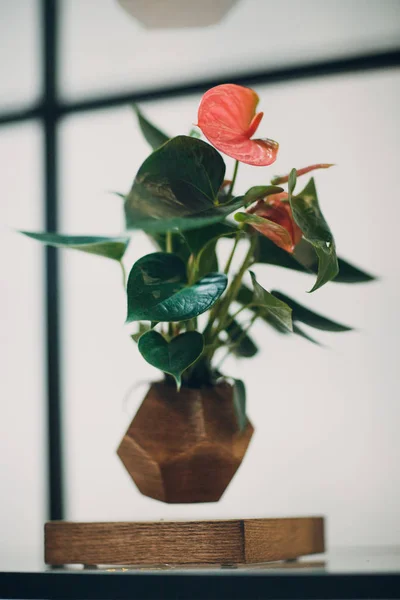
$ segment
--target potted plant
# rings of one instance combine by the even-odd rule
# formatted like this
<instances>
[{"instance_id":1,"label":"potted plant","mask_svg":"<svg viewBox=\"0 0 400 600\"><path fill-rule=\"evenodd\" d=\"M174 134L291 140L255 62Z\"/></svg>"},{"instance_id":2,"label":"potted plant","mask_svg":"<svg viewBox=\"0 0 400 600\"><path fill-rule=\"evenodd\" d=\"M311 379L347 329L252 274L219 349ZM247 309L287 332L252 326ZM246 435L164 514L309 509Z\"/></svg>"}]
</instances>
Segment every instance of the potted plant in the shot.
<instances>
[{"instance_id":1,"label":"potted plant","mask_svg":"<svg viewBox=\"0 0 400 600\"><path fill-rule=\"evenodd\" d=\"M307 336L298 324L304 323L318 329L341 332L351 329L313 312L281 293L265 289L257 280L252 269L253 264L264 263L315 274L314 292L332 280L353 283L371 280L371 276L337 257L334 239L321 210L313 176L303 185L296 183L299 177L317 169L329 168L331 164L318 164L292 171L286 176L272 178L271 182L252 187L243 195L236 195L235 186L240 162L266 168L276 160L279 145L270 139L253 139L264 113L255 113L259 96L252 90L232 83L211 88L202 98L198 113L198 127L208 142L199 139L198 130L171 139L152 124L136 109L141 131L154 150L140 167L124 200L126 231L117 237L64 235L53 233L22 232L51 246L77 249L113 259L122 265L127 299L127 324L136 324L132 337L144 359L165 374L162 380L152 384L118 449L118 454L141 492L146 495L167 502L211 502L220 498L240 465L253 433L253 428L246 415L246 396L243 382L223 372L222 361L230 353L250 360L258 351L249 331L259 321L283 334ZM145 231L155 244L155 251L142 257L130 267L126 278L124 255L135 229ZM220 239L230 240L230 255L223 265L217 257ZM226 179L224 160L219 151L236 160L231 180ZM246 249L240 265L234 268L238 246Z\"/></svg>"}]
</instances>

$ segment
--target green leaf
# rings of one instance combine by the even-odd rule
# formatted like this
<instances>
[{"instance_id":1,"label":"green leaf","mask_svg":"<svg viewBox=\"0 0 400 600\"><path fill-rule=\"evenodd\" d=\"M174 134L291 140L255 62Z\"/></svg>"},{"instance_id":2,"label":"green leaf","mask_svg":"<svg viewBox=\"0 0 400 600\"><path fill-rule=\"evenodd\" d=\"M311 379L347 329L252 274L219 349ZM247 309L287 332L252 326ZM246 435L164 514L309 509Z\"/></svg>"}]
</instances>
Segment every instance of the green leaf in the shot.
<instances>
[{"instance_id":1,"label":"green leaf","mask_svg":"<svg viewBox=\"0 0 400 600\"><path fill-rule=\"evenodd\" d=\"M198 229L224 221L226 217L236 210L242 207L244 202L244 196L235 198L231 203L214 207L209 210L186 217L176 217L168 219L143 218L140 215L135 222L131 222L130 229L137 229L142 230L151 235L155 233L163 233L176 230L181 232L191 230Z\"/></svg>"},{"instance_id":2,"label":"green leaf","mask_svg":"<svg viewBox=\"0 0 400 600\"><path fill-rule=\"evenodd\" d=\"M68 248L109 258L119 261L121 260L130 241L130 237L110 237L98 236L78 235L74 236L70 235L51 233L40 233L25 231L20 232L31 238L42 242L47 245L60 248Z\"/></svg>"},{"instance_id":3,"label":"green leaf","mask_svg":"<svg viewBox=\"0 0 400 600\"><path fill-rule=\"evenodd\" d=\"M287 304L276 298L259 284L256 279L255 274L251 271L249 271L252 281L254 289L254 294L252 302L263 308L263 312L272 318L285 328L292 332L293 329L292 322L291 309Z\"/></svg>"},{"instance_id":4,"label":"green leaf","mask_svg":"<svg viewBox=\"0 0 400 600\"><path fill-rule=\"evenodd\" d=\"M297 245L293 255L280 248L265 236L259 235L258 240L258 251L256 257L256 263L274 265L306 273L318 273L318 259L314 247L309 242L304 239ZM337 283L359 283L371 281L375 279L375 277L363 271L338 256L339 273L332 282Z\"/></svg>"},{"instance_id":5,"label":"green leaf","mask_svg":"<svg viewBox=\"0 0 400 600\"><path fill-rule=\"evenodd\" d=\"M234 319L225 329L231 344L233 344L231 350L234 355L245 358L250 358L256 355L258 351L258 348L254 342L248 334L243 332L244 331L240 324Z\"/></svg>"},{"instance_id":6,"label":"green leaf","mask_svg":"<svg viewBox=\"0 0 400 600\"><path fill-rule=\"evenodd\" d=\"M158 332L152 330L142 335L138 344L139 351L148 363L173 376L179 391L181 384L181 374L200 357L203 351L204 343L202 334L196 331L192 331L180 334L169 342Z\"/></svg>"},{"instance_id":7,"label":"green leaf","mask_svg":"<svg viewBox=\"0 0 400 600\"><path fill-rule=\"evenodd\" d=\"M288 192L289 196L292 195L296 185L297 177L297 172L295 168L293 168L290 173L288 179Z\"/></svg>"},{"instance_id":8,"label":"green leaf","mask_svg":"<svg viewBox=\"0 0 400 600\"><path fill-rule=\"evenodd\" d=\"M187 320L197 316L208 310L215 303L225 290L227 283L226 275L219 273L211 273L201 279L191 286L187 286L186 267L182 260L174 255L160 252L147 255L138 260L133 266L129 275L127 288L128 304L127 322L140 320L161 321L167 322Z\"/></svg>"},{"instance_id":9,"label":"green leaf","mask_svg":"<svg viewBox=\"0 0 400 600\"><path fill-rule=\"evenodd\" d=\"M255 186L249 189L245 194L246 204L251 204L256 201L260 199L264 198L270 195L276 194L284 191L282 187L270 185L268 186Z\"/></svg>"},{"instance_id":10,"label":"green leaf","mask_svg":"<svg viewBox=\"0 0 400 600\"><path fill-rule=\"evenodd\" d=\"M334 239L320 208L313 177L312 177L302 192L296 196L292 195L289 188L289 199L294 219L302 231L304 236L314 247L318 257L319 263L317 279L313 287L310 291L314 291L322 286L329 281L335 278L339 271L338 263L336 253ZM290 177L293 183L292 171Z\"/></svg>"},{"instance_id":11,"label":"green leaf","mask_svg":"<svg viewBox=\"0 0 400 600\"><path fill-rule=\"evenodd\" d=\"M307 333L302 330L295 322L293 325L293 333L314 344L319 346L323 346L320 342L316 340Z\"/></svg>"},{"instance_id":12,"label":"green leaf","mask_svg":"<svg viewBox=\"0 0 400 600\"><path fill-rule=\"evenodd\" d=\"M334 321L317 313L314 312L298 303L294 300L279 291L272 291L273 295L287 304L292 310L292 318L293 322L298 321L310 326L324 331L337 332L341 332L350 331L352 328Z\"/></svg>"},{"instance_id":13,"label":"green leaf","mask_svg":"<svg viewBox=\"0 0 400 600\"><path fill-rule=\"evenodd\" d=\"M170 138L156 127L149 121L145 118L143 114L135 104L134 109L138 118L139 125L142 133L146 140L153 149L154 150L158 149L161 145L168 141Z\"/></svg>"},{"instance_id":14,"label":"green leaf","mask_svg":"<svg viewBox=\"0 0 400 600\"><path fill-rule=\"evenodd\" d=\"M269 264L283 267L302 272L311 272L301 264L300 264L293 255L279 247L268 238L262 235L258 235L258 241L257 252L255 257L256 263L263 264Z\"/></svg>"},{"instance_id":15,"label":"green leaf","mask_svg":"<svg viewBox=\"0 0 400 600\"><path fill-rule=\"evenodd\" d=\"M339 257L338 260L339 272L333 281L340 283L361 283L375 280L376 277L362 270L343 259Z\"/></svg>"},{"instance_id":16,"label":"green leaf","mask_svg":"<svg viewBox=\"0 0 400 600\"><path fill-rule=\"evenodd\" d=\"M184 232L183 236L193 254L198 255L204 246L208 244L212 240L224 236L236 233L238 228L233 224L218 222L202 228L194 230L189 230Z\"/></svg>"},{"instance_id":17,"label":"green leaf","mask_svg":"<svg viewBox=\"0 0 400 600\"><path fill-rule=\"evenodd\" d=\"M361 283L371 281L377 278L353 265L344 259L339 257L338 262L339 272L333 281L339 283ZM310 243L303 239L296 248L294 254L294 259L306 270L317 273L318 269L318 258L314 249Z\"/></svg>"},{"instance_id":18,"label":"green leaf","mask_svg":"<svg viewBox=\"0 0 400 600\"><path fill-rule=\"evenodd\" d=\"M278 332L285 335L289 335L291 332L279 322L273 318L268 314L261 314L260 316L268 325L272 327ZM237 301L241 304L245 306L251 303L253 296L253 292L243 284L242 284L237 297ZM295 323L293 323L293 331L292 333L302 337L315 344L320 345L320 343L306 333ZM250 310L257 313L257 307L250 306Z\"/></svg>"},{"instance_id":19,"label":"green leaf","mask_svg":"<svg viewBox=\"0 0 400 600\"><path fill-rule=\"evenodd\" d=\"M233 392L233 402L238 424L240 431L244 430L247 424L246 407L246 390L243 381L238 379L234 379Z\"/></svg>"},{"instance_id":20,"label":"green leaf","mask_svg":"<svg viewBox=\"0 0 400 600\"><path fill-rule=\"evenodd\" d=\"M200 140L184 136L177 136L164 144L144 161L135 178L132 188L125 201L125 214L128 228L137 228L139 220L185 218L197 215L213 216L218 193L224 178L225 170L225 164L220 154L210 145Z\"/></svg>"},{"instance_id":21,"label":"green leaf","mask_svg":"<svg viewBox=\"0 0 400 600\"><path fill-rule=\"evenodd\" d=\"M187 241L193 252L195 259L194 269L198 278L210 272L218 271L218 259L216 251L216 247L218 242L221 238L236 235L238 228L223 223L219 223L201 229L188 231L184 234Z\"/></svg>"}]
</instances>

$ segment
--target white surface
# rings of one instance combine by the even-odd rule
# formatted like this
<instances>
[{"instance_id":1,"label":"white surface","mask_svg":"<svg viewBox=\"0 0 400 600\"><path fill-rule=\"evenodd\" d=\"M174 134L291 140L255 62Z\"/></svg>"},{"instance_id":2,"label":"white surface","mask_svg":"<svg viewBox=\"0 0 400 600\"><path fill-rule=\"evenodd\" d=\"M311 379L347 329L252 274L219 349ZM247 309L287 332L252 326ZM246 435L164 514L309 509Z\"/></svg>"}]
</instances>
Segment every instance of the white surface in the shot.
<instances>
[{"instance_id":1,"label":"white surface","mask_svg":"<svg viewBox=\"0 0 400 600\"><path fill-rule=\"evenodd\" d=\"M140 90L216 77L224 77L262 70L398 48L400 36L400 3L396 0L332 0L328 2L305 0L298 2L291 0L240 0L219 24L207 28L159 30L148 30L128 15L115 0L60 0L60 17L63 27L61 33L61 64L60 81L63 97L72 99L104 93ZM198 6L197 0L186 0Z\"/></svg>"},{"instance_id":2,"label":"white surface","mask_svg":"<svg viewBox=\"0 0 400 600\"><path fill-rule=\"evenodd\" d=\"M40 51L39 0L0 0L0 110L15 110L37 100L39 95L41 80Z\"/></svg>"},{"instance_id":3,"label":"white surface","mask_svg":"<svg viewBox=\"0 0 400 600\"><path fill-rule=\"evenodd\" d=\"M43 524L45 517L45 402L43 328L43 293L42 247L15 232L12 228L42 229L41 133L38 125L30 124L4 128L0 129L0 164L8 166L2 169L1 181L2 195L0 206L0 254L1 258L0 301L1 326L0 333L0 395L1 401L0 442L0 565L6 560L23 560L42 549Z\"/></svg>"},{"instance_id":4,"label":"white surface","mask_svg":"<svg viewBox=\"0 0 400 600\"><path fill-rule=\"evenodd\" d=\"M324 350L297 338L285 339L260 325L253 330L263 352L254 360L227 362L223 370L247 381L249 414L257 430L241 470L219 504L170 506L140 496L114 453L146 389L143 385L125 404L123 398L131 386L159 375L141 358L124 329L125 305L118 265L104 259L65 252L63 256L64 349L68 518L81 520L211 518L320 514L328 516L328 542L332 545L388 545L398 543L400 535L400 486L398 428L400 414L397 348L399 333L398 307L400 298L397 247L399 204L396 191L399 144L400 69L378 73L362 74L256 88L265 116L258 133L281 142L279 161L269 168L240 167L238 193L252 184L265 183L272 175L317 162L335 162L339 166L315 175L323 209L335 235L340 255L382 277L379 282L355 286L331 284L313 294L304 293L311 287L311 277L272 267L257 267L258 277L267 289L278 288L318 311L356 327L356 333L325 334L309 330L331 348ZM106 193L110 190L126 192L148 150L138 131L129 107L70 118L64 122L61 137L63 164L61 195L63 231L72 232L116 232L121 226L120 200ZM171 134L186 133L195 121L199 96L141 106L147 115ZM152 248L138 234L131 260Z\"/></svg>"}]
</instances>

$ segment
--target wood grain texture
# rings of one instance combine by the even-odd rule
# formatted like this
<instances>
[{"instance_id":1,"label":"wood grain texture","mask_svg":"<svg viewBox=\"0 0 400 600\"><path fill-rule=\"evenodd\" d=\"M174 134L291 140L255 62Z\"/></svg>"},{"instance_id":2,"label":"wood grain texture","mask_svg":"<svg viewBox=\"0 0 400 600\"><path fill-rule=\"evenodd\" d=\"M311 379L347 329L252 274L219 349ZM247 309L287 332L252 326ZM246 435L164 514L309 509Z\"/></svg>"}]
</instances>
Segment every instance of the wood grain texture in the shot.
<instances>
[{"instance_id":1,"label":"wood grain texture","mask_svg":"<svg viewBox=\"0 0 400 600\"><path fill-rule=\"evenodd\" d=\"M178 393L174 387L161 382L152 384L119 447L117 453L138 488L144 495L169 503L189 503L218 501L234 476L245 454L254 430L249 420L243 432L239 428L233 402L233 387L226 383L200 389L184 388Z\"/></svg>"},{"instance_id":2,"label":"wood grain texture","mask_svg":"<svg viewBox=\"0 0 400 600\"><path fill-rule=\"evenodd\" d=\"M295 558L304 555L324 552L324 525L322 516L305 518L200 521L184 522L125 522L91 523L50 522L45 525L45 563L52 565L75 564L100 565L212 564L248 564Z\"/></svg>"}]
</instances>

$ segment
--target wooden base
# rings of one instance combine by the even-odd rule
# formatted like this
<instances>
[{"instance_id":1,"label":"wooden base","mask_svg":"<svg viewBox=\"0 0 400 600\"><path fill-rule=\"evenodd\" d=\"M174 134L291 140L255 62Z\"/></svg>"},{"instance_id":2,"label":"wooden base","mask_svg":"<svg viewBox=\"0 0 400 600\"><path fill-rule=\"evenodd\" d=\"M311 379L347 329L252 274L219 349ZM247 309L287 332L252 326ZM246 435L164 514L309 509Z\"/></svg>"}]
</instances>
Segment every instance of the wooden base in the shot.
<instances>
[{"instance_id":1,"label":"wooden base","mask_svg":"<svg viewBox=\"0 0 400 600\"><path fill-rule=\"evenodd\" d=\"M304 518L292 518L165 522L124 522L94 523L50 522L45 524L45 562L50 565L78 564L89 565L146 565L177 564L219 565L252 564L270 561L294 559L304 555L320 553L324 552L324 521L322 517L308 517Z\"/></svg>"}]
</instances>

